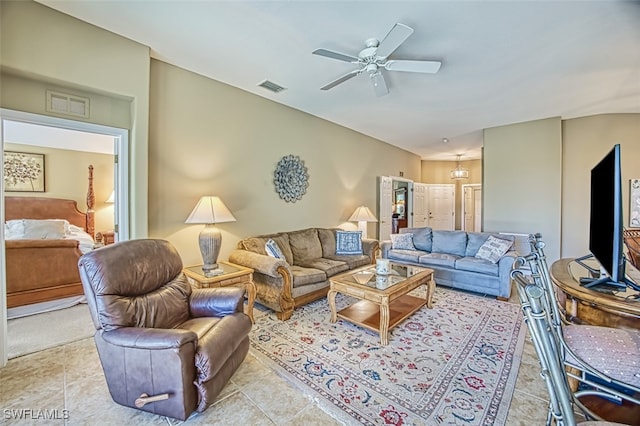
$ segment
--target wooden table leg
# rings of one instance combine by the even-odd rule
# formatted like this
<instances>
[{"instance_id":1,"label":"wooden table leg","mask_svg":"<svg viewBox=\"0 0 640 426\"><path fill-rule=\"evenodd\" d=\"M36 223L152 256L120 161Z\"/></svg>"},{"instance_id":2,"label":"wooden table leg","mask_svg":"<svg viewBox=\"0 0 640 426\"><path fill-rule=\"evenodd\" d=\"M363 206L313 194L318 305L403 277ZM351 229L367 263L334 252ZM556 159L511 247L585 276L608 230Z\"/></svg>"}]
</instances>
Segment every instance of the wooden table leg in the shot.
<instances>
[{"instance_id":1,"label":"wooden table leg","mask_svg":"<svg viewBox=\"0 0 640 426\"><path fill-rule=\"evenodd\" d=\"M253 325L255 323L254 317L253 313L255 300L257 291L255 285L251 279L247 282L246 289L248 301L247 304L247 313Z\"/></svg>"},{"instance_id":2,"label":"wooden table leg","mask_svg":"<svg viewBox=\"0 0 640 426\"><path fill-rule=\"evenodd\" d=\"M388 340L389 318L389 302L388 298L383 298L382 302L380 306L380 339L381 345L385 346L388 345Z\"/></svg>"},{"instance_id":3,"label":"wooden table leg","mask_svg":"<svg viewBox=\"0 0 640 426\"><path fill-rule=\"evenodd\" d=\"M327 296L331 312L330 322L334 324L337 320L337 312L335 303L336 293L338 293L334 290L329 290L327 294Z\"/></svg>"},{"instance_id":4,"label":"wooden table leg","mask_svg":"<svg viewBox=\"0 0 640 426\"><path fill-rule=\"evenodd\" d=\"M432 276L427 284L427 291L426 304L428 308L432 308L433 304L432 306L433 295L435 291L436 284L432 274Z\"/></svg>"}]
</instances>

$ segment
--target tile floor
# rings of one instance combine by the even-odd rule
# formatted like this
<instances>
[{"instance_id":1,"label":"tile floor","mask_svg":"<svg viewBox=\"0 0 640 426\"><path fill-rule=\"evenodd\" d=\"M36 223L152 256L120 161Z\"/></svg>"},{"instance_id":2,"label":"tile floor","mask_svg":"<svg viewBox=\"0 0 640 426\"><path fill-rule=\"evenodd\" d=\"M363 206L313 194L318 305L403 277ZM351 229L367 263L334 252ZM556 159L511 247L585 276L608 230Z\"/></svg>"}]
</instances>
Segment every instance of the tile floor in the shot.
<instances>
[{"instance_id":1,"label":"tile floor","mask_svg":"<svg viewBox=\"0 0 640 426\"><path fill-rule=\"evenodd\" d=\"M5 368L0 369L0 425L52 424L85 425L176 425L182 422L117 405L110 398L93 341L89 338L51 349L12 359ZM342 424L320 409L314 401L302 395L300 391L249 354L242 366L238 369L213 406L201 414L192 415L186 422L190 425L337 425ZM547 407L547 393L539 373L539 368L533 345L527 340L523 353L517 381L508 416L507 425L543 425L546 419ZM46 410L47 415L53 413L59 420L33 419L39 414L36 410ZM30 418L16 419L15 414L29 415L28 409L32 410Z\"/></svg>"}]
</instances>

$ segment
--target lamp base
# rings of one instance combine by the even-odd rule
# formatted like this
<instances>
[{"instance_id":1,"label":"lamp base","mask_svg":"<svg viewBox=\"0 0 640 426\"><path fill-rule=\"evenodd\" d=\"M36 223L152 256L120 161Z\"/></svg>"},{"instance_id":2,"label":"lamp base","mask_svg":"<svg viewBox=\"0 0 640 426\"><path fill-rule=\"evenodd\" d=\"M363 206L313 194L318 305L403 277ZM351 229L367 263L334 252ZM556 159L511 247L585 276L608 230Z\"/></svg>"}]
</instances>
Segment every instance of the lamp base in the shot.
<instances>
[{"instance_id":1,"label":"lamp base","mask_svg":"<svg viewBox=\"0 0 640 426\"><path fill-rule=\"evenodd\" d=\"M217 267L214 269L207 269L206 270L204 266L202 267L203 273L203 274L206 278L210 278L219 275L220 275L225 271L221 268Z\"/></svg>"},{"instance_id":2,"label":"lamp base","mask_svg":"<svg viewBox=\"0 0 640 426\"><path fill-rule=\"evenodd\" d=\"M199 246L203 260L203 264L202 268L205 273L218 270L219 266L217 260L221 245L221 234L214 224L206 224L199 235Z\"/></svg>"}]
</instances>

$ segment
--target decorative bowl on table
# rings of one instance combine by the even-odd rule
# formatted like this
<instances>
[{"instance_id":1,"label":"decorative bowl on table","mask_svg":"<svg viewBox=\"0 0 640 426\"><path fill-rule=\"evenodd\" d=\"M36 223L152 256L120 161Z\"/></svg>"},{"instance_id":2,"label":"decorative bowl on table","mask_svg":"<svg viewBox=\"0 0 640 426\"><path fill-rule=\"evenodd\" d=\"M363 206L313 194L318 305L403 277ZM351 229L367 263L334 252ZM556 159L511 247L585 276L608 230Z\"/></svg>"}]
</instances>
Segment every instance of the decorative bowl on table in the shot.
<instances>
[{"instance_id":1,"label":"decorative bowl on table","mask_svg":"<svg viewBox=\"0 0 640 426\"><path fill-rule=\"evenodd\" d=\"M369 271L361 271L354 274L353 275L355 281L362 285L366 284L375 274Z\"/></svg>"}]
</instances>

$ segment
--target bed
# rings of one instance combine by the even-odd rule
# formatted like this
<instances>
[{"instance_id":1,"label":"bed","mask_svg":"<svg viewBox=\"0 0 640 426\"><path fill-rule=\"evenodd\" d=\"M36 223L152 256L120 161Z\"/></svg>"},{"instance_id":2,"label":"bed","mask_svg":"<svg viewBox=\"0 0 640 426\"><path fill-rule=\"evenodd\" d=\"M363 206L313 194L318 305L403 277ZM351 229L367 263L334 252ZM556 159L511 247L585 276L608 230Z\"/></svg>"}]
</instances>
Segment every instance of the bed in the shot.
<instances>
[{"instance_id":1,"label":"bed","mask_svg":"<svg viewBox=\"0 0 640 426\"><path fill-rule=\"evenodd\" d=\"M93 207L95 203L93 192L93 167L89 165L89 186L87 194L87 213L80 212L75 200L38 197L5 196L5 229L7 308L11 308L75 296L84 295L77 265L78 260L84 252L93 249L94 223Z\"/></svg>"}]
</instances>

